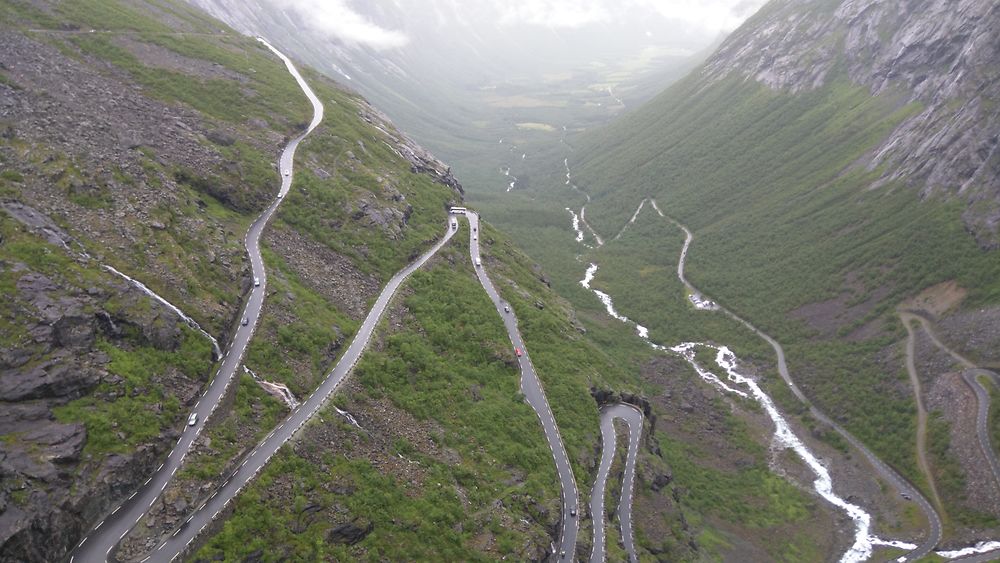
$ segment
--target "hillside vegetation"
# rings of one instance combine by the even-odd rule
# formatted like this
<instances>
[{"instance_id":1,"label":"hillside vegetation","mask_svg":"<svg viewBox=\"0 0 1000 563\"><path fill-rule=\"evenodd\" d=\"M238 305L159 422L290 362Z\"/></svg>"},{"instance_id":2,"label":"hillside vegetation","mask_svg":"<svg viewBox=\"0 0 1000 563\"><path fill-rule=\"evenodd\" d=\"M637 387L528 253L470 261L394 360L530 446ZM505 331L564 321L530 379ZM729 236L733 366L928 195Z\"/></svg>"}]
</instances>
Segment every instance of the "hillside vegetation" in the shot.
<instances>
[{"instance_id":1,"label":"hillside vegetation","mask_svg":"<svg viewBox=\"0 0 1000 563\"><path fill-rule=\"evenodd\" d=\"M142 282L184 311L224 345L251 282L243 244L247 227L278 190L277 157L286 140L308 122L309 103L283 64L253 38L241 36L182 2L151 0L147 2L6 2L2 4L0 152L0 275L4 288L0 313L4 415L2 448L7 460L0 485L0 500L10 516L0 532L1 559L55 560L154 471L214 368L210 342L170 311L102 267L108 264ZM296 184L265 237L265 253L273 284L261 326L247 357L248 366L302 396L314 388L386 279L441 233L448 201L461 197L452 186L412 171L413 164L396 155L400 149L359 115L365 102L312 71L304 72L325 103L328 118L301 149ZM222 470L282 418L284 408L246 376L235 386L210 423L209 439L182 474L202 485L217 480ZM158 513L181 506L174 495L157 507Z\"/></svg>"},{"instance_id":2,"label":"hillside vegetation","mask_svg":"<svg viewBox=\"0 0 1000 563\"><path fill-rule=\"evenodd\" d=\"M821 87L793 93L734 77L707 80L696 73L610 127L579 136L569 157L575 184L594 198L587 208L587 220L607 239L619 231L642 199L654 196L663 210L692 229L697 237L689 255L687 276L698 287L784 343L792 373L809 396L915 483L926 485L915 464L915 408L902 363L890 349L905 336L895 310L905 300L938 283L952 281L969 292L958 312L983 311L978 323L987 323L1000 298L1000 254L978 244L963 223L969 203L946 192L930 196L900 179L870 188L890 172L885 165L870 170L861 165L895 128L925 107L904 89L888 87L877 96L852 82L842 67L835 66ZM564 186L553 165L548 177L558 189L542 196L553 208L511 211L523 203L495 203L501 224L510 226L527 248L569 276L571 263L536 241L556 239L561 247L569 247L570 229L542 229L541 224L557 222L563 201L578 210L583 200ZM689 321L681 310L664 318L647 307L659 298L659 282L639 281L651 273L612 267L607 286L619 300L621 312L654 329L652 334L697 334L707 328L704 321ZM603 252L608 266L623 260L614 254L641 256L667 278L673 276L678 229L663 221L646 227L647 238L625 238ZM711 339L739 345L747 342L713 328ZM970 353L989 356L989 345L982 341ZM746 350L761 359L770 353L750 345Z\"/></svg>"}]
</instances>

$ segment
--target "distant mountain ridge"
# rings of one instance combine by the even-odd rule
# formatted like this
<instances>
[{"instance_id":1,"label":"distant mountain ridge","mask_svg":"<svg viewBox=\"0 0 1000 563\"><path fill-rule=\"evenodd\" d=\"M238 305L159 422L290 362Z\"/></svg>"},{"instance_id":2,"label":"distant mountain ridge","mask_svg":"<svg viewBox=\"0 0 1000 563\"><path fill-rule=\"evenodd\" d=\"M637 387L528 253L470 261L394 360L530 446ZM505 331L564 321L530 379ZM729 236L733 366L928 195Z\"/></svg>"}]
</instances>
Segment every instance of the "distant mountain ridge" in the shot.
<instances>
[{"instance_id":1,"label":"distant mountain ridge","mask_svg":"<svg viewBox=\"0 0 1000 563\"><path fill-rule=\"evenodd\" d=\"M735 74L775 88L796 93L817 89L839 74L846 74L853 83L868 87L873 95L902 92L909 101L921 103L923 109L902 123L859 163L872 171L881 167L884 171L876 186L901 178L911 185L922 185L923 197L937 193L959 194L971 204L963 218L982 246L997 246L1000 223L1000 108L1000 65L1000 4L987 0L813 0L805 1L777 0L770 3L725 41L703 68L703 76L714 81Z\"/></svg>"}]
</instances>

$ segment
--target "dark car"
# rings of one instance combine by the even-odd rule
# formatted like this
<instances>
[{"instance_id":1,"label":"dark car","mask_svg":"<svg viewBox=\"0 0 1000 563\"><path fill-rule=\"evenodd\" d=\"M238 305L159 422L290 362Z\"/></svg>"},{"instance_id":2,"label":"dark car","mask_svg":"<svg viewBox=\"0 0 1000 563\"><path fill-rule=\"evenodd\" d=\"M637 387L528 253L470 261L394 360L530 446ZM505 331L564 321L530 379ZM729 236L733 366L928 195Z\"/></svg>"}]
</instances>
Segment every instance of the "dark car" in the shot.
<instances>
[{"instance_id":1,"label":"dark car","mask_svg":"<svg viewBox=\"0 0 1000 563\"><path fill-rule=\"evenodd\" d=\"M249 321L247 317L244 317L241 321L241 325L243 326L247 326Z\"/></svg>"}]
</instances>

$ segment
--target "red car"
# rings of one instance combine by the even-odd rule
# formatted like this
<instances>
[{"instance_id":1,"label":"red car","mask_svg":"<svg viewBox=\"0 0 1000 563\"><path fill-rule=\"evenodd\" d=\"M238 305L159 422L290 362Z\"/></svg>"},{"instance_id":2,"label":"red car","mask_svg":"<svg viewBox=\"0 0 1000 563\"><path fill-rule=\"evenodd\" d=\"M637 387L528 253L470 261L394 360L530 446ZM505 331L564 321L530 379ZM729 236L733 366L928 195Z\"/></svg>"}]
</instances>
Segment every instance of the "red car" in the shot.
<instances>
[{"instance_id":1,"label":"red car","mask_svg":"<svg viewBox=\"0 0 1000 563\"><path fill-rule=\"evenodd\" d=\"M522 349L515 347L515 353L517 357L522 357L523 355Z\"/></svg>"}]
</instances>

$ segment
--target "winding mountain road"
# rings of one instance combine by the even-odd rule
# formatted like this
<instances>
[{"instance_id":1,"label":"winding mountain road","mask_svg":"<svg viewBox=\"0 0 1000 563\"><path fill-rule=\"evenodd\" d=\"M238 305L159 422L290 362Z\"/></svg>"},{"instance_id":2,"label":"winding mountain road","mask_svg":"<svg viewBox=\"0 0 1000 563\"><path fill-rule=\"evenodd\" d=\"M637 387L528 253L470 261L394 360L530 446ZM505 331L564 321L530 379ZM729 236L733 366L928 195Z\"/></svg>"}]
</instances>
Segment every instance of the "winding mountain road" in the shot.
<instances>
[{"instance_id":1,"label":"winding mountain road","mask_svg":"<svg viewBox=\"0 0 1000 563\"><path fill-rule=\"evenodd\" d=\"M787 365L783 348L776 340L750 323L720 305L718 309L756 334L770 345L776 354L779 374L798 400L806 406L813 417L832 428L865 457L878 474L892 487L902 495L909 496L927 518L929 528L927 537L913 550L901 557L897 561L915 561L931 553L940 541L942 536L942 525L939 515L927 499L910 483L897 472L882 461L866 446L841 426L812 404L791 378ZM674 219L664 214L656 204L655 200L650 200L657 213L682 230L686 236L677 270L678 277L688 290L698 295L705 296L684 277L684 264L693 236L690 230Z\"/></svg>"},{"instance_id":2,"label":"winding mountain road","mask_svg":"<svg viewBox=\"0 0 1000 563\"><path fill-rule=\"evenodd\" d=\"M441 240L415 261L393 276L383 289L372 308L354 336L347 350L317 389L301 404L252 451L209 499L196 509L170 537L159 545L148 560L155 562L171 561L185 552L194 540L263 468L274 454L320 409L346 378L363 353L377 325L395 293L410 274L418 269L450 240L455 231L448 226Z\"/></svg>"},{"instance_id":3,"label":"winding mountain road","mask_svg":"<svg viewBox=\"0 0 1000 563\"><path fill-rule=\"evenodd\" d=\"M927 433L927 412L924 405L922 391L919 376L916 369L915 360L916 335L912 326L914 316L908 313L901 312L899 316L907 331L906 358L906 368L913 388L918 417L917 422L917 433L916 440L918 465L930 487L934 503L938 510L942 510L942 504L927 457L926 437Z\"/></svg>"},{"instance_id":4,"label":"winding mountain road","mask_svg":"<svg viewBox=\"0 0 1000 563\"><path fill-rule=\"evenodd\" d=\"M294 153L300 143L323 119L323 106L289 59L263 39L257 39L280 58L313 104L314 114L308 129L289 142L278 161L282 184L276 199L252 224L246 236L246 245L254 276L259 282L251 291L242 315L243 319L223 357L222 364L205 393L195 406L196 422L186 427L165 461L143 485L99 523L76 547L69 557L69 563L107 561L118 544L156 502L178 469L233 379L256 327L266 293L266 272L258 243L264 229L292 185ZM451 214L443 237L427 252L395 275L384 288L344 354L319 387L258 445L216 491L143 561L171 561L182 555L199 535L261 470L269 460L326 402L348 375L360 357L385 310L401 284L449 241L456 231L450 224L457 216ZM579 495L566 451L540 382L526 351L518 357L521 374L521 390L538 416L554 459L560 483L563 508L558 558L574 557L578 524L575 516ZM478 243L478 215L467 211L466 215L472 228L470 250L479 280L500 314L514 347L525 350L513 313L504 311L505 306L482 267Z\"/></svg>"},{"instance_id":5,"label":"winding mountain road","mask_svg":"<svg viewBox=\"0 0 1000 563\"><path fill-rule=\"evenodd\" d=\"M988 424L989 420L990 396L987 390L981 383L978 378L985 377L992 381L994 385L1000 385L1000 377L996 372L978 367L975 363L960 354L942 342L935 333L929 319L916 312L911 311L900 314L906 315L908 319L919 321L923 330L939 349L950 356L965 369L962 374L964 382L973 390L977 398L977 433L981 451L990 464L995 483L1000 487L1000 462L991 443Z\"/></svg>"},{"instance_id":6,"label":"winding mountain road","mask_svg":"<svg viewBox=\"0 0 1000 563\"><path fill-rule=\"evenodd\" d=\"M977 398L977 427L978 441L983 454L990 464L994 479L998 487L1000 487L1000 463L991 444L989 432L989 420L990 398L989 393L979 380L980 376L989 378L994 385L998 384L997 373L984 369L974 368L963 371L963 378L966 383L974 392Z\"/></svg>"},{"instance_id":7,"label":"winding mountain road","mask_svg":"<svg viewBox=\"0 0 1000 563\"><path fill-rule=\"evenodd\" d=\"M239 325L223 357L221 365L202 397L195 405L192 412L197 414L197 423L186 426L171 452L150 478L123 503L106 516L72 551L69 559L70 563L106 561L120 541L144 516L160 496L182 463L186 455L233 380L257 325L266 293L266 273L259 245L261 234L293 182L292 163L298 144L321 122L323 115L323 105L288 58L262 39L258 40L281 58L313 106L313 117L307 129L289 142L280 158L281 184L278 195L268 208L253 222L246 236L245 244L251 263L253 276L260 280L260 285L252 288L242 314L247 323Z\"/></svg>"},{"instance_id":8,"label":"winding mountain road","mask_svg":"<svg viewBox=\"0 0 1000 563\"><path fill-rule=\"evenodd\" d=\"M593 543L590 563L603 563L606 559L605 508L605 499L606 483L615 453L617 434L614 427L614 419L624 420L629 427L629 441L627 451L620 498L617 512L620 524L622 541L629 559L633 563L639 561L635 549L631 523L632 505L636 464L643 424L643 415L636 407L623 403L603 407L600 419L602 442L602 456L596 476L590 502L590 510L593 523Z\"/></svg>"},{"instance_id":9,"label":"winding mountain road","mask_svg":"<svg viewBox=\"0 0 1000 563\"><path fill-rule=\"evenodd\" d=\"M445 235L434 247L394 276L385 287L343 356L317 390L297 408L250 453L235 471L209 499L195 510L170 537L159 545L148 560L155 562L171 561L183 554L204 528L213 521L252 479L260 472L270 459L309 419L313 417L346 378L359 359L390 301L406 278L420 267L452 238L456 230L449 225L458 217L452 214L449 219ZM522 388L529 403L538 413L554 456L563 489L564 507L576 506L576 487L564 448L541 387L526 355L521 356ZM476 266L477 276L503 318L514 346L523 348L513 314L503 312L504 305L481 266ZM559 549L564 552L575 548L576 524L567 507L563 515L563 530ZM474 240L470 250L474 263L480 263L478 240ZM474 229L478 230L478 216L471 211L466 215Z\"/></svg>"},{"instance_id":10,"label":"winding mountain road","mask_svg":"<svg viewBox=\"0 0 1000 563\"><path fill-rule=\"evenodd\" d=\"M509 313L504 310L505 304L494 287L482 264L478 241L479 223L479 215L469 210L466 215L471 227L471 237L470 250L478 279L504 321L505 328L513 346L523 352L518 359L521 375L521 388L526 400L536 413L541 423L547 441L554 459L561 489L562 503L562 522L557 551L558 560L575 560L576 541L579 527L578 517L573 516L579 504L579 494L574 476L563 441L542 387L517 327L517 320L512 309Z\"/></svg>"}]
</instances>

